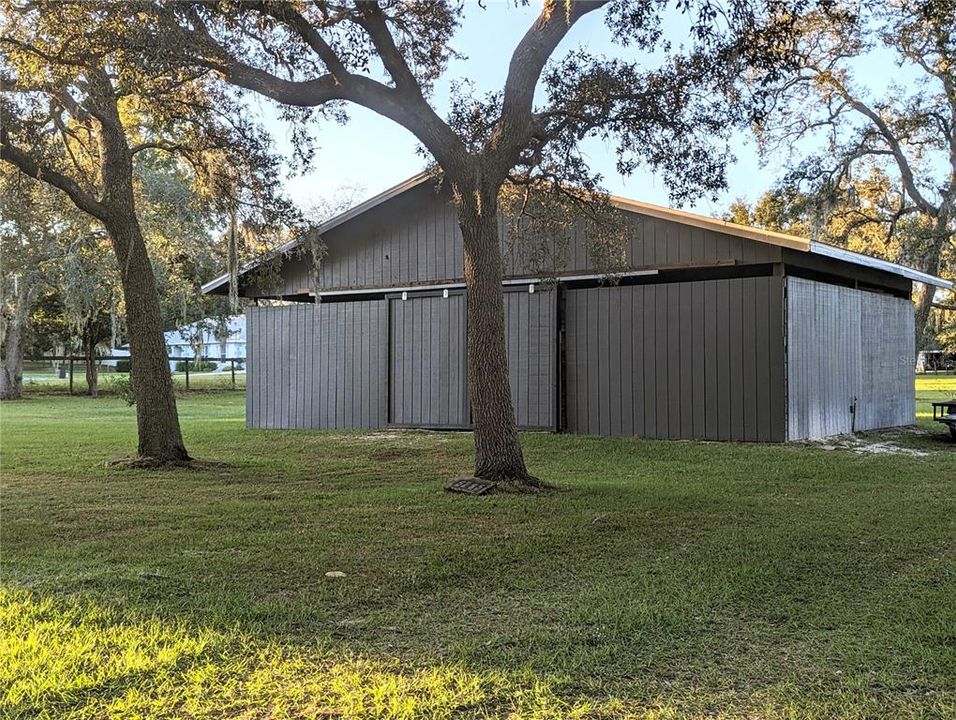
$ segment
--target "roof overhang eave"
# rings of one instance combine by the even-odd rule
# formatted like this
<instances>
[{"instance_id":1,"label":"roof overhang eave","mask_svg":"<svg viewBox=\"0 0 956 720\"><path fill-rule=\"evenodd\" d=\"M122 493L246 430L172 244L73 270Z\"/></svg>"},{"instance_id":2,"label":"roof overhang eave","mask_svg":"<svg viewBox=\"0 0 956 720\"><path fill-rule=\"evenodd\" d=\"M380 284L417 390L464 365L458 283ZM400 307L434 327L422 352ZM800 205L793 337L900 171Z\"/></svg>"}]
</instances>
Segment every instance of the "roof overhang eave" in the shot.
<instances>
[{"instance_id":1,"label":"roof overhang eave","mask_svg":"<svg viewBox=\"0 0 956 720\"><path fill-rule=\"evenodd\" d=\"M813 254L829 257L858 265L872 268L899 275L913 281L946 289L953 289L953 283L937 276L919 271L902 265L823 243L811 242L809 251Z\"/></svg>"}]
</instances>

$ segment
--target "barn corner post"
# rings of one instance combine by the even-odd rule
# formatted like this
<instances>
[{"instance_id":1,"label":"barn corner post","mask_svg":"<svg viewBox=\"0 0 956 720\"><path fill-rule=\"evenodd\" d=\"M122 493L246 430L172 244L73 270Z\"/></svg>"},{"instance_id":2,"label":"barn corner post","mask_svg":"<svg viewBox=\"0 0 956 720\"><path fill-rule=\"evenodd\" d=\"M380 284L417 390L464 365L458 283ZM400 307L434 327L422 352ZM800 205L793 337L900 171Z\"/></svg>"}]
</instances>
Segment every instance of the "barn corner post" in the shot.
<instances>
[{"instance_id":1,"label":"barn corner post","mask_svg":"<svg viewBox=\"0 0 956 720\"><path fill-rule=\"evenodd\" d=\"M464 274L467 291L467 351L468 387L474 420L475 476L518 491L549 486L529 473L526 467L518 434L508 372L502 285L503 274L498 225L497 189L454 183L455 204L464 247Z\"/></svg>"}]
</instances>

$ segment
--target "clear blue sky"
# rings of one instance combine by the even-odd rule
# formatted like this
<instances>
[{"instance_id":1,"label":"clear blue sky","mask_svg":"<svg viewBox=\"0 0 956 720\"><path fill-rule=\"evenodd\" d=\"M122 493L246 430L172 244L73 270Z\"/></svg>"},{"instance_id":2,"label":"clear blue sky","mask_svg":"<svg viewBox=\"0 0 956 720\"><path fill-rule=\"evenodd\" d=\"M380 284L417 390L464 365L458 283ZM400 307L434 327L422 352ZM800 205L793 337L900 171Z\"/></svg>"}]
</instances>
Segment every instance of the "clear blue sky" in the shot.
<instances>
[{"instance_id":1,"label":"clear blue sky","mask_svg":"<svg viewBox=\"0 0 956 720\"><path fill-rule=\"evenodd\" d=\"M318 149L313 170L309 174L285 180L287 191L303 208L315 204L319 198L332 196L337 188L356 185L364 187L363 198L373 195L420 171L424 166L424 159L416 153L417 142L409 132L365 109L350 106L350 122L344 126L328 123L317 124L315 133ZM465 19L453 45L465 58L453 63L437 88L434 102L443 115L449 80L469 78L480 92L500 89L504 83L511 52L540 9L540 2L532 2L528 7L517 7L503 0L488 0L486 10L470 3ZM733 147L738 160L728 171L728 189L714 202L706 198L687 208L709 215L719 215L736 197L754 199L779 176L779 159L762 166L751 138L743 132L735 138ZM584 148L592 168L603 174L605 186L611 193L665 205L669 204L667 190L662 181L648 171L639 171L631 177L622 177L616 172L614 148L598 142L587 142ZM595 13L578 22L553 57L579 46L586 46L592 53L622 56L626 51L612 43L601 13ZM288 150L288 127L275 118L275 113L264 100L252 99L251 103L259 109L282 150ZM897 71L888 57L884 56L866 65L866 75L877 83ZM679 36L684 24L682 17L670 16L666 27L671 37Z\"/></svg>"}]
</instances>

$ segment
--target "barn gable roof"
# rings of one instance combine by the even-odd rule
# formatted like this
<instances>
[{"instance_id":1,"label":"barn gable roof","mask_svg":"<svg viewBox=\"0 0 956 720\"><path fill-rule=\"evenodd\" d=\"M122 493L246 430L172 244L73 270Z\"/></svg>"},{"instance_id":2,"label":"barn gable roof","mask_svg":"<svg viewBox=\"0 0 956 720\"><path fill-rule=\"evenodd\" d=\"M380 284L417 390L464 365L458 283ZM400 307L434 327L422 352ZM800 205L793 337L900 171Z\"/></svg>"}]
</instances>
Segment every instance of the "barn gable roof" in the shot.
<instances>
[{"instance_id":1,"label":"barn gable roof","mask_svg":"<svg viewBox=\"0 0 956 720\"><path fill-rule=\"evenodd\" d=\"M833 258L846 262L895 274L914 281L952 290L955 284L941 278L895 263L793 235L738 224L707 216L627 198L611 196L612 203L622 210L747 239L752 241ZM422 172L328 220L317 227L314 232L325 233L365 213L382 204L431 180L433 175L427 172ZM288 252L301 245L304 239L298 238L241 267L240 276L252 270L268 260ZM201 286L203 293L214 292L229 282L228 272Z\"/></svg>"}]
</instances>

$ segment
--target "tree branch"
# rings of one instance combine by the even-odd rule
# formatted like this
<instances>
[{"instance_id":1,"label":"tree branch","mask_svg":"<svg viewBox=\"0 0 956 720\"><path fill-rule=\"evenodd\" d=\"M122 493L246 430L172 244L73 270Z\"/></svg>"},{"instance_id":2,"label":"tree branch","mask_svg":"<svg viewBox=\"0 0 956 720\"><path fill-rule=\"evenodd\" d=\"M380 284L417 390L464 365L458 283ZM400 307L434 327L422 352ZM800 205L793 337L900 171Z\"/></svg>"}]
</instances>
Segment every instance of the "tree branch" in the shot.
<instances>
[{"instance_id":1,"label":"tree branch","mask_svg":"<svg viewBox=\"0 0 956 720\"><path fill-rule=\"evenodd\" d=\"M200 64L219 73L229 82L239 87L256 92L284 104L300 107L312 107L338 99L344 99L341 86L331 74L324 75L317 78L300 81L292 81L284 79L238 60L213 38L201 17L195 12L191 12L193 27L192 33L199 39L199 49L206 51L195 60Z\"/></svg>"},{"instance_id":2,"label":"tree branch","mask_svg":"<svg viewBox=\"0 0 956 720\"><path fill-rule=\"evenodd\" d=\"M902 179L907 191L913 200L928 216L935 217L938 213L938 209L929 202L918 189L913 171L897 137L893 133L884 120L874 111L861 101L847 96L852 108L869 119L874 125L889 147L900 171Z\"/></svg>"},{"instance_id":3,"label":"tree branch","mask_svg":"<svg viewBox=\"0 0 956 720\"><path fill-rule=\"evenodd\" d=\"M410 69L403 55L395 43L381 8L376 0L362 0L357 4L362 10L362 14L357 17L357 21L369 35L386 69L400 90L421 94L420 86Z\"/></svg>"},{"instance_id":4,"label":"tree branch","mask_svg":"<svg viewBox=\"0 0 956 720\"><path fill-rule=\"evenodd\" d=\"M878 113L852 94L845 84L839 81L834 74L825 69L813 67L819 78L827 83L844 98L851 108L869 120L887 145L899 169L904 186L914 203L927 215L931 217L937 217L939 213L939 208L935 207L920 191L916 184L914 173L899 140L885 121Z\"/></svg>"},{"instance_id":5,"label":"tree branch","mask_svg":"<svg viewBox=\"0 0 956 720\"><path fill-rule=\"evenodd\" d=\"M64 192L78 208L102 221L107 215L107 209L94 196L80 187L74 180L63 174L49 168L38 162L26 152L16 147L10 143L6 131L0 131L0 159L7 162L16 167L25 174L33 178L47 183Z\"/></svg>"},{"instance_id":6,"label":"tree branch","mask_svg":"<svg viewBox=\"0 0 956 720\"><path fill-rule=\"evenodd\" d=\"M519 43L512 56L504 91L501 116L482 153L498 156L502 181L516 156L527 143L532 126L532 109L535 90L546 62L574 24L587 14L603 7L610 0L574 0L564 3L553 0L546 0L541 13Z\"/></svg>"},{"instance_id":7,"label":"tree branch","mask_svg":"<svg viewBox=\"0 0 956 720\"><path fill-rule=\"evenodd\" d=\"M195 149L187 145L180 143L172 143L161 141L147 141L135 145L130 148L130 156L134 156L138 153L148 149L157 149L165 152L177 154L179 153L188 154L195 151Z\"/></svg>"},{"instance_id":8,"label":"tree branch","mask_svg":"<svg viewBox=\"0 0 956 720\"><path fill-rule=\"evenodd\" d=\"M339 69L314 79L291 81L238 60L214 39L198 13L192 12L193 32L208 56L199 58L198 62L221 74L228 82L285 104L301 107L317 107L335 100L349 101L367 108L394 121L414 134L447 170L460 166L465 153L463 145L458 137L424 99L417 82L409 72L413 85L395 88L363 75L348 72L330 58L330 62ZM282 21L313 48L315 43L324 42L307 19L294 12ZM378 27L379 42L388 43ZM388 34L387 25L383 33Z\"/></svg>"},{"instance_id":9,"label":"tree branch","mask_svg":"<svg viewBox=\"0 0 956 720\"><path fill-rule=\"evenodd\" d=\"M263 14L270 16L283 23L297 34L319 57L325 65L331 75L341 82L347 77L348 71L335 51L308 20L290 4L286 2L277 3L273 2L251 1L245 3Z\"/></svg>"}]
</instances>

